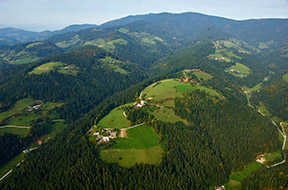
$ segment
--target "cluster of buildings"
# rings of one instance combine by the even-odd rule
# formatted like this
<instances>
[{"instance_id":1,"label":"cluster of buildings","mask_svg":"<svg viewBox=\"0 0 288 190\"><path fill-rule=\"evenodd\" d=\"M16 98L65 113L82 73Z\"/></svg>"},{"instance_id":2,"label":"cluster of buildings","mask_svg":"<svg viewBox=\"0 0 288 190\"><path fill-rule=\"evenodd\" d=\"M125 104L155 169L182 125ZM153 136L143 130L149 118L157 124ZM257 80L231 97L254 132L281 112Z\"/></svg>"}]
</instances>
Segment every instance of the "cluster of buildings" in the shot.
<instances>
[{"instance_id":1,"label":"cluster of buildings","mask_svg":"<svg viewBox=\"0 0 288 190\"><path fill-rule=\"evenodd\" d=\"M28 111L33 111L34 109L37 110L41 107L41 104L33 106L28 106L27 110L28 108Z\"/></svg>"},{"instance_id":2,"label":"cluster of buildings","mask_svg":"<svg viewBox=\"0 0 288 190\"><path fill-rule=\"evenodd\" d=\"M215 190L225 190L226 189L224 185L220 186L219 186L212 188Z\"/></svg>"},{"instance_id":3,"label":"cluster of buildings","mask_svg":"<svg viewBox=\"0 0 288 190\"><path fill-rule=\"evenodd\" d=\"M139 100L141 101L134 106L136 108L140 108L144 106L146 104L144 103L148 103L147 102L143 100Z\"/></svg>"},{"instance_id":4,"label":"cluster of buildings","mask_svg":"<svg viewBox=\"0 0 288 190\"><path fill-rule=\"evenodd\" d=\"M264 163L266 160L263 153L262 155L261 153L261 155L257 157L256 162L258 162L262 164L264 164Z\"/></svg>"},{"instance_id":5,"label":"cluster of buildings","mask_svg":"<svg viewBox=\"0 0 288 190\"><path fill-rule=\"evenodd\" d=\"M101 133L102 132L103 133L107 133L110 135L108 136L103 136L99 133L101 132L96 132L92 134L97 137L97 141L99 140L105 143L110 141L110 139L114 139L117 138L117 131L115 130L116 131L112 131L109 129L102 129Z\"/></svg>"}]
</instances>

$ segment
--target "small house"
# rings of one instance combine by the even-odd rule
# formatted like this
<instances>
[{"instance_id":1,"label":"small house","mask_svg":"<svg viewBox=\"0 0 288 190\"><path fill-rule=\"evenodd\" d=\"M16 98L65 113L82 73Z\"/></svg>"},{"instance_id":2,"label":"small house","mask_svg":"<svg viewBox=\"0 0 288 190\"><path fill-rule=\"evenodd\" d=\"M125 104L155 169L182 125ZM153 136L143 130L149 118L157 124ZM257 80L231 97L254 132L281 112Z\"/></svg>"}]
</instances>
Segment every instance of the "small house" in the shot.
<instances>
[{"instance_id":1,"label":"small house","mask_svg":"<svg viewBox=\"0 0 288 190\"><path fill-rule=\"evenodd\" d=\"M103 137L102 141L103 139L103 142L109 142L110 140L110 138L108 137Z\"/></svg>"}]
</instances>

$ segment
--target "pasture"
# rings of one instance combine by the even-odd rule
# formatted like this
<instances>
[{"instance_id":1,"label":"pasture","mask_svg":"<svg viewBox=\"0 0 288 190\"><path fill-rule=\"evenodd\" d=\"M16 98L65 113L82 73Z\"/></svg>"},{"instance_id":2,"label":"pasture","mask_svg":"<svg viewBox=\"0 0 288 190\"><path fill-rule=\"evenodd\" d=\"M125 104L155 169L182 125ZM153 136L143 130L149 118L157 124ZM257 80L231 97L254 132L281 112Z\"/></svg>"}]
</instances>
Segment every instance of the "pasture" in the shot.
<instances>
[{"instance_id":1,"label":"pasture","mask_svg":"<svg viewBox=\"0 0 288 190\"><path fill-rule=\"evenodd\" d=\"M193 74L200 80L205 80L203 81L208 80L212 78L213 78L213 76L205 72L201 71L194 71Z\"/></svg>"},{"instance_id":2,"label":"pasture","mask_svg":"<svg viewBox=\"0 0 288 190\"><path fill-rule=\"evenodd\" d=\"M111 149L145 149L153 147L158 145L159 141L159 137L158 136L152 128L144 125L141 126L129 129L128 132L128 138L118 138L116 141L116 142Z\"/></svg>"},{"instance_id":3,"label":"pasture","mask_svg":"<svg viewBox=\"0 0 288 190\"><path fill-rule=\"evenodd\" d=\"M4 128L0 128L0 135L3 135L5 133L10 133L20 135L22 137L27 136L29 132L29 129L25 128L18 128L6 127Z\"/></svg>"},{"instance_id":4,"label":"pasture","mask_svg":"<svg viewBox=\"0 0 288 190\"><path fill-rule=\"evenodd\" d=\"M284 74L286 75L283 75L283 80L287 82L288 84L288 74Z\"/></svg>"},{"instance_id":5,"label":"pasture","mask_svg":"<svg viewBox=\"0 0 288 190\"><path fill-rule=\"evenodd\" d=\"M16 102L11 108L4 112L0 113L0 121L2 121L2 120L12 116L23 110L29 106L31 106L34 102L34 100L27 98L23 98L25 99L22 99Z\"/></svg>"},{"instance_id":6,"label":"pasture","mask_svg":"<svg viewBox=\"0 0 288 190\"><path fill-rule=\"evenodd\" d=\"M136 164L136 163L141 164L139 163L155 165L153 164L160 164L161 160L161 156L164 151L162 149L160 145L154 147L146 149L123 149L107 150L101 151L100 156L100 158L104 161L111 163L118 163L120 166L129 168Z\"/></svg>"},{"instance_id":7,"label":"pasture","mask_svg":"<svg viewBox=\"0 0 288 190\"><path fill-rule=\"evenodd\" d=\"M47 73L51 71L56 69L56 68L64 66L65 64L61 62L48 62L50 63L46 63L39 66L34 69L32 69L34 70L28 73L29 74L40 74Z\"/></svg>"},{"instance_id":8,"label":"pasture","mask_svg":"<svg viewBox=\"0 0 288 190\"><path fill-rule=\"evenodd\" d=\"M242 64L237 62L235 65L225 69L226 72L228 72L237 77L244 78L242 77L247 77L251 72L251 70L246 66ZM234 72L231 71L234 70ZM238 71L239 73L236 72Z\"/></svg>"},{"instance_id":9,"label":"pasture","mask_svg":"<svg viewBox=\"0 0 288 190\"><path fill-rule=\"evenodd\" d=\"M154 116L161 120L165 122L169 122L173 123L177 122L181 121L179 122L187 123L187 121L183 119L182 120L179 116L175 115L175 114L173 109L167 109L166 107L163 107L159 108L153 112L152 113Z\"/></svg>"},{"instance_id":10,"label":"pasture","mask_svg":"<svg viewBox=\"0 0 288 190\"><path fill-rule=\"evenodd\" d=\"M96 125L99 126L101 128L118 128L116 129L126 128L130 126L130 122L127 119L123 114L123 112L125 111L118 107L118 108L113 109L110 113L100 120L98 124Z\"/></svg>"}]
</instances>

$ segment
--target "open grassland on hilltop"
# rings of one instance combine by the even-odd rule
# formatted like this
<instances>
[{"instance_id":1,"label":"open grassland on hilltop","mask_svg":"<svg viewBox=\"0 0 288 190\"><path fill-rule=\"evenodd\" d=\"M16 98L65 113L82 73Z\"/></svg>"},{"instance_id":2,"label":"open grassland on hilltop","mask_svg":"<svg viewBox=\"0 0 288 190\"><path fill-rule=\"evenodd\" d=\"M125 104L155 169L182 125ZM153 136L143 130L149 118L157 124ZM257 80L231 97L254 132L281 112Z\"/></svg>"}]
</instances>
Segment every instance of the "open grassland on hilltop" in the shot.
<instances>
[{"instance_id":1,"label":"open grassland on hilltop","mask_svg":"<svg viewBox=\"0 0 288 190\"><path fill-rule=\"evenodd\" d=\"M130 167L137 163L155 164L159 164L161 160L161 154L164 152L159 144L159 137L151 127L144 125L137 127L128 130L128 138L117 138L115 143L112 147L107 150L101 151L100 156L101 159L107 162L114 162L118 163L122 166L126 167Z\"/></svg>"},{"instance_id":2,"label":"open grassland on hilltop","mask_svg":"<svg viewBox=\"0 0 288 190\"><path fill-rule=\"evenodd\" d=\"M118 128L116 129L126 128L130 126L130 122L127 119L123 114L124 110L122 109L116 108L113 110L107 115L103 118L101 119L97 125L98 126L101 128Z\"/></svg>"},{"instance_id":3,"label":"open grassland on hilltop","mask_svg":"<svg viewBox=\"0 0 288 190\"><path fill-rule=\"evenodd\" d=\"M200 80L208 80L212 78L213 78L213 76L205 72L201 71L194 71L193 74Z\"/></svg>"},{"instance_id":4,"label":"open grassland on hilltop","mask_svg":"<svg viewBox=\"0 0 288 190\"><path fill-rule=\"evenodd\" d=\"M61 62L51 62L43 64L40 66L36 67L33 71L29 72L29 74L38 74L47 73L57 68L58 67L64 66L65 64Z\"/></svg>"},{"instance_id":5,"label":"open grassland on hilltop","mask_svg":"<svg viewBox=\"0 0 288 190\"><path fill-rule=\"evenodd\" d=\"M246 77L250 74L251 70L246 66L242 64L237 62L236 64L230 67L225 69L226 72L228 72L237 77L244 78L242 77Z\"/></svg>"}]
</instances>

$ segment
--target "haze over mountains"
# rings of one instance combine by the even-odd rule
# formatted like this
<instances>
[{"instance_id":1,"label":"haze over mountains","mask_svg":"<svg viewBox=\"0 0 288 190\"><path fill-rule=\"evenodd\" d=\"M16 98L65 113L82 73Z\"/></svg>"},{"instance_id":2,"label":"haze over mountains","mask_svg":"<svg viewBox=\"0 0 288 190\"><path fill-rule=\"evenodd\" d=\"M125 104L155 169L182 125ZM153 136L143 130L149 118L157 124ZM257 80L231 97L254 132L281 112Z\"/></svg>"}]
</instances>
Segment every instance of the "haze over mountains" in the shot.
<instances>
[{"instance_id":1,"label":"haze over mountains","mask_svg":"<svg viewBox=\"0 0 288 190\"><path fill-rule=\"evenodd\" d=\"M184 13L180 14L164 13L153 14L130 16L115 20L110 21L99 26L87 24L79 25L72 25L60 30L52 31L34 32L13 28L4 28L0 29L0 39L1 37L0 45L14 45L18 43L28 42L40 40L43 40L54 35L70 32L77 32L84 29L91 28L106 28L126 25L138 21L146 21L154 24L159 27L165 28L165 30L175 34L176 36L180 33L185 35L187 39L192 39L198 37L202 34L212 30L219 30L235 36L248 42L255 42L261 40L267 40L269 38L270 40L283 40L287 43L287 36L285 36L285 31L287 31L288 23L287 19L257 19L240 21L196 13ZM272 33L277 35L270 36Z\"/></svg>"}]
</instances>

